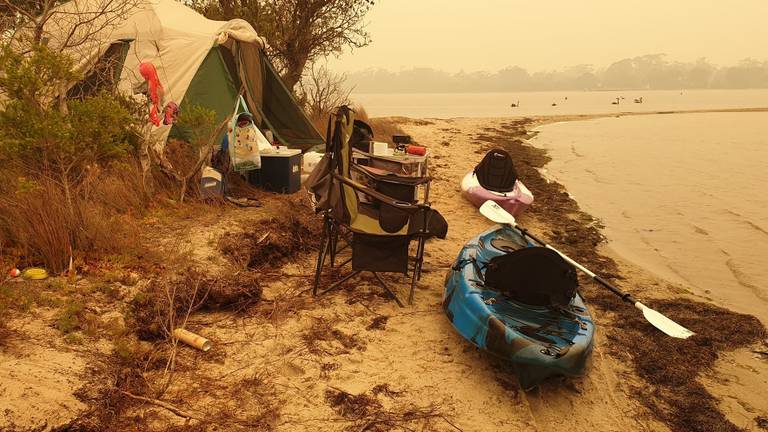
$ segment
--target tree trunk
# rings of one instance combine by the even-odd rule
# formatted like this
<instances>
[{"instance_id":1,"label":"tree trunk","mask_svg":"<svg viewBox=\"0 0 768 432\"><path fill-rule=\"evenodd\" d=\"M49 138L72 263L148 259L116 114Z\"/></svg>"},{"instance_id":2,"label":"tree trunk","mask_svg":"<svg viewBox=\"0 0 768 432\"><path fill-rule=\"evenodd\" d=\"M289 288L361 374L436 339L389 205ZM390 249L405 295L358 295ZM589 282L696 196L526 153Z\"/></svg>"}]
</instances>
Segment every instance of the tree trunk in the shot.
<instances>
[{"instance_id":1,"label":"tree trunk","mask_svg":"<svg viewBox=\"0 0 768 432\"><path fill-rule=\"evenodd\" d=\"M235 18L234 15L234 6L232 0L219 0L219 5L223 14L224 18L229 20Z\"/></svg>"},{"instance_id":2,"label":"tree trunk","mask_svg":"<svg viewBox=\"0 0 768 432\"><path fill-rule=\"evenodd\" d=\"M300 81L308 59L306 55L296 55L290 57L290 60L286 62L285 71L283 74L282 79L289 91L293 92L295 85Z\"/></svg>"}]
</instances>

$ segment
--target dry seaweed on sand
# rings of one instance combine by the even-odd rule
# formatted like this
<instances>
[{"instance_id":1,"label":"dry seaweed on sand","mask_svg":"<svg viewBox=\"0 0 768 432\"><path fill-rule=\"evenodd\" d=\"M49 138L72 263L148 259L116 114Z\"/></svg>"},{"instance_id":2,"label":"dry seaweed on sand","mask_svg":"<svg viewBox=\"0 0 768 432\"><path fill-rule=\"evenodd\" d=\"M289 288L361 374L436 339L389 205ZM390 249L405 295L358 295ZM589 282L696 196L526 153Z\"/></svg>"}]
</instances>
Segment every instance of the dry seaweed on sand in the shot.
<instances>
[{"instance_id":1,"label":"dry seaweed on sand","mask_svg":"<svg viewBox=\"0 0 768 432\"><path fill-rule=\"evenodd\" d=\"M675 299L661 302L651 302L651 306L685 326L694 330L697 334L686 340L665 337L649 327L648 323L639 315L625 317L617 326L624 336L627 345L634 348L629 352L638 375L654 389L650 393L644 388L636 389L645 404L674 431L738 431L742 429L728 420L719 408L719 401L696 379L701 372L712 367L721 352L749 345L765 336L765 329L757 319L749 315L736 313L716 306L683 299Z\"/></svg>"},{"instance_id":2,"label":"dry seaweed on sand","mask_svg":"<svg viewBox=\"0 0 768 432\"><path fill-rule=\"evenodd\" d=\"M342 331L336 327L338 320L331 320L320 318L315 318L312 325L302 336L303 342L308 352L314 355L337 355L347 353L353 350L364 351L367 346L365 341L353 334L349 334Z\"/></svg>"},{"instance_id":3,"label":"dry seaweed on sand","mask_svg":"<svg viewBox=\"0 0 768 432\"><path fill-rule=\"evenodd\" d=\"M325 398L330 407L339 415L351 423L344 428L345 431L368 431L377 432L401 430L421 430L425 431L438 430L437 423L441 423L453 430L461 430L448 419L439 405L416 406L405 401L394 404L390 403L385 404L376 396L383 395L388 397L399 396L405 392L393 392L386 383L372 387L370 392L355 394L333 387L326 389Z\"/></svg>"},{"instance_id":4,"label":"dry seaweed on sand","mask_svg":"<svg viewBox=\"0 0 768 432\"><path fill-rule=\"evenodd\" d=\"M309 252L317 251L321 230L319 218L304 210L289 213L286 217L274 218L258 221L241 232L227 233L220 238L218 245L223 254L236 264L245 267L255 269L262 269L268 267L278 267L288 262L297 256Z\"/></svg>"},{"instance_id":5,"label":"dry seaweed on sand","mask_svg":"<svg viewBox=\"0 0 768 432\"><path fill-rule=\"evenodd\" d=\"M375 317L372 321L366 328L368 330L385 330L389 317L385 315L381 315Z\"/></svg>"},{"instance_id":6,"label":"dry seaweed on sand","mask_svg":"<svg viewBox=\"0 0 768 432\"><path fill-rule=\"evenodd\" d=\"M331 406L338 415L348 419L360 419L369 416L382 409L382 403L374 396L363 393L355 395L339 389L330 388L325 391L326 402Z\"/></svg>"}]
</instances>

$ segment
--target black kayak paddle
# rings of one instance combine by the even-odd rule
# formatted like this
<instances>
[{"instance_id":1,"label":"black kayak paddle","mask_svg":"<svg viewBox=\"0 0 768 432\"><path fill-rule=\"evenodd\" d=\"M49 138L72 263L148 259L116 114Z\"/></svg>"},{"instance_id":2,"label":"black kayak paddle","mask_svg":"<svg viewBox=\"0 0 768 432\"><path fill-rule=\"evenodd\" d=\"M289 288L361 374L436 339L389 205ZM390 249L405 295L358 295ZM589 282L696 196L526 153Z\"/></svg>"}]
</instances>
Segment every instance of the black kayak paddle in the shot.
<instances>
[{"instance_id":1,"label":"black kayak paddle","mask_svg":"<svg viewBox=\"0 0 768 432\"><path fill-rule=\"evenodd\" d=\"M675 322L659 312L650 308L634 298L631 294L623 292L601 277L595 274L580 264L550 245L545 243L534 236L525 229L518 226L514 217L495 202L488 200L480 208L480 213L487 218L494 222L501 224L506 224L516 229L525 236L530 238L541 245L556 252L571 264L600 284L621 298L626 302L632 304L643 313L645 319L655 327L671 337L686 339L695 333Z\"/></svg>"}]
</instances>

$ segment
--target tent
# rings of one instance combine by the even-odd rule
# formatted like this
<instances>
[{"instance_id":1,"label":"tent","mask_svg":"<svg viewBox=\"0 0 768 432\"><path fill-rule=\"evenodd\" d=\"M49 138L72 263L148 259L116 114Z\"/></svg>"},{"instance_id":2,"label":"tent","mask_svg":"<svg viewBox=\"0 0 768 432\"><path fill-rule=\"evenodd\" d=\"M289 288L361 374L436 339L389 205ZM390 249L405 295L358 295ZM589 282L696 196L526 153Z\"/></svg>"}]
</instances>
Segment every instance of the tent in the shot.
<instances>
[{"instance_id":1,"label":"tent","mask_svg":"<svg viewBox=\"0 0 768 432\"><path fill-rule=\"evenodd\" d=\"M47 25L45 34L50 46L63 46L67 37L71 42L73 33L91 31L87 40L70 49L86 79L70 88L69 93L93 91L104 78L105 65L112 65L108 70L119 92L130 95L145 82L139 71L139 64L150 61L155 67L164 91L164 102L175 101L182 111L193 104L215 110L218 124L232 114L239 95L243 94L258 126L270 129L278 140L289 147L304 150L325 142L281 80L264 52L265 42L247 21L239 19L224 21L209 20L188 7L173 0L73 0L62 5ZM155 143L163 146L173 126L162 125L151 130ZM95 16L94 11L110 11L100 17ZM83 25L84 18L94 16ZM122 8L112 6L119 3Z\"/></svg>"}]
</instances>

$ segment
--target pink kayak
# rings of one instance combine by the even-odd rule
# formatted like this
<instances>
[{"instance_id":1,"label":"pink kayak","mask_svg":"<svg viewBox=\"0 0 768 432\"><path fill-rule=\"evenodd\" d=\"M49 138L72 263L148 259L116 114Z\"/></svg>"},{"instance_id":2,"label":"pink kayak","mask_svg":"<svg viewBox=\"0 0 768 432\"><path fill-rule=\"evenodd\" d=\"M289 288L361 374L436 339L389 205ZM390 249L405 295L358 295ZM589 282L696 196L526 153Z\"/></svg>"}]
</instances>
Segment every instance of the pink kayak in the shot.
<instances>
[{"instance_id":1,"label":"pink kayak","mask_svg":"<svg viewBox=\"0 0 768 432\"><path fill-rule=\"evenodd\" d=\"M485 201L490 200L494 201L514 216L518 216L533 203L534 198L531 192L520 180L516 180L512 191L506 192L500 192L490 191L484 188L480 185L474 172L470 171L462 180L461 187L463 195L467 199L477 207L480 207Z\"/></svg>"}]
</instances>

